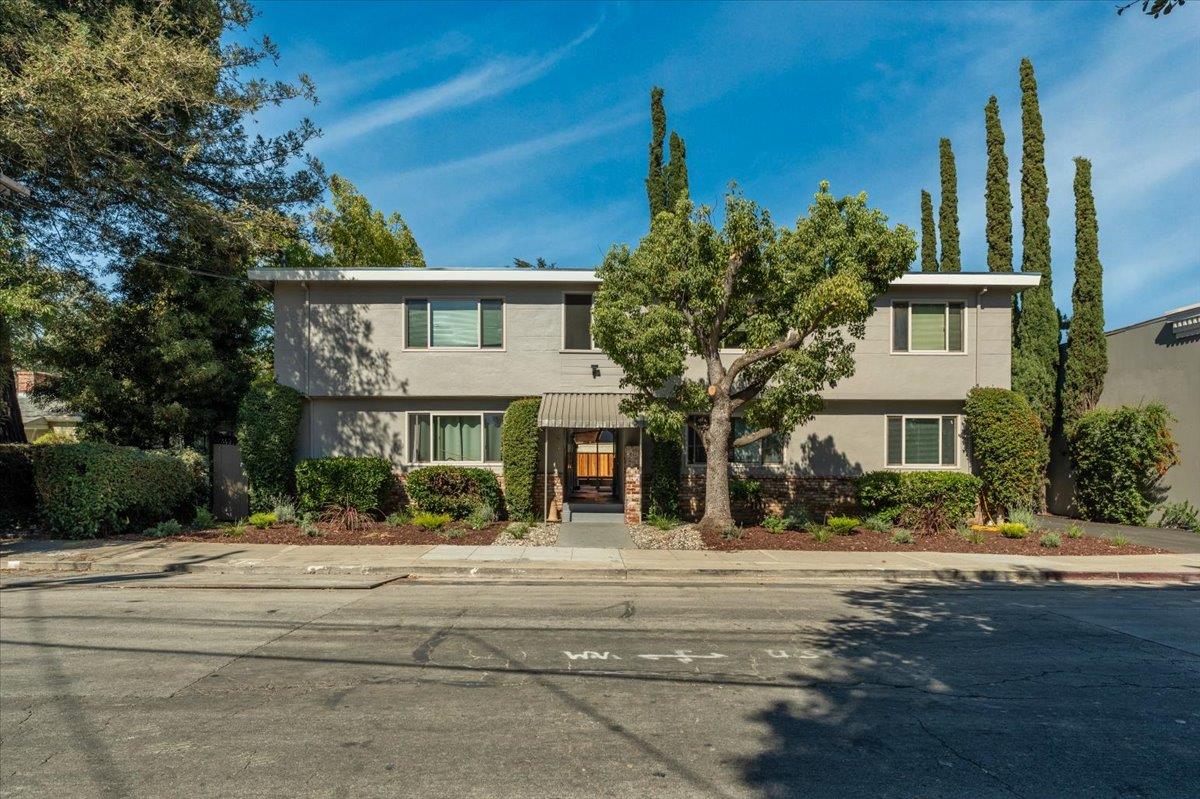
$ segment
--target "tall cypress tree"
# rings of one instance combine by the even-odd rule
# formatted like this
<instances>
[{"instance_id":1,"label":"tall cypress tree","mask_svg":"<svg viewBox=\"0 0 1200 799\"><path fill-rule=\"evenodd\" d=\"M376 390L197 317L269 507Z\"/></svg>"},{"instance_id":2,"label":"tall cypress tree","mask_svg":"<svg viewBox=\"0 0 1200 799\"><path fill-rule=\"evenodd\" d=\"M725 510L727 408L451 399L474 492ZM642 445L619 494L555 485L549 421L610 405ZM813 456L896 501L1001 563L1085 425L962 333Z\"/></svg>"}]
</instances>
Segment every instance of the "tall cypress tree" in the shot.
<instances>
[{"instance_id":1,"label":"tall cypress tree","mask_svg":"<svg viewBox=\"0 0 1200 799\"><path fill-rule=\"evenodd\" d=\"M938 272L937 242L931 194L927 191L922 189L921 194L921 272Z\"/></svg>"},{"instance_id":2,"label":"tall cypress tree","mask_svg":"<svg viewBox=\"0 0 1200 799\"><path fill-rule=\"evenodd\" d=\"M686 149L684 141L676 132L672 131L669 138L669 152L670 160L665 170L666 200L668 210L673 210L678 200L689 197L688 173L686 163Z\"/></svg>"},{"instance_id":3,"label":"tall cypress tree","mask_svg":"<svg viewBox=\"0 0 1200 799\"><path fill-rule=\"evenodd\" d=\"M1091 164L1086 158L1077 157L1074 183L1076 236L1075 278L1072 291L1072 310L1066 354L1062 395L1062 415L1065 430L1069 431L1082 415L1096 406L1103 388L1107 365L1107 344L1105 335L1102 287L1102 267L1099 256L1097 219L1091 181Z\"/></svg>"},{"instance_id":4,"label":"tall cypress tree","mask_svg":"<svg viewBox=\"0 0 1200 799\"><path fill-rule=\"evenodd\" d=\"M961 272L961 258L959 228L956 167L950 140L944 137L940 141L940 161L941 195L939 210L939 227L941 251L940 272Z\"/></svg>"},{"instance_id":5,"label":"tall cypress tree","mask_svg":"<svg viewBox=\"0 0 1200 799\"><path fill-rule=\"evenodd\" d=\"M1053 425L1056 387L1059 360L1060 326L1052 292L1048 195L1042 119L1038 101L1036 80L1031 62L1023 58L1019 69L1022 95L1022 165L1021 186L1023 239L1022 272L1041 273L1041 284L1022 293L1012 364L1012 388L1025 396L1039 416L1048 436Z\"/></svg>"},{"instance_id":6,"label":"tall cypress tree","mask_svg":"<svg viewBox=\"0 0 1200 799\"><path fill-rule=\"evenodd\" d=\"M651 118L652 132L649 148L649 164L648 175L645 181L651 220L659 213L666 209L666 179L664 171L664 141L666 134L666 117L663 105L663 88L653 87L651 91Z\"/></svg>"},{"instance_id":7,"label":"tall cypress tree","mask_svg":"<svg viewBox=\"0 0 1200 799\"><path fill-rule=\"evenodd\" d=\"M1013 272L1012 222L1011 216L1012 208L1008 170L1009 166L1005 150L1005 139L1000 119L997 99L993 94L985 107L985 118L987 157L985 200L987 255L988 268L990 272Z\"/></svg>"}]
</instances>

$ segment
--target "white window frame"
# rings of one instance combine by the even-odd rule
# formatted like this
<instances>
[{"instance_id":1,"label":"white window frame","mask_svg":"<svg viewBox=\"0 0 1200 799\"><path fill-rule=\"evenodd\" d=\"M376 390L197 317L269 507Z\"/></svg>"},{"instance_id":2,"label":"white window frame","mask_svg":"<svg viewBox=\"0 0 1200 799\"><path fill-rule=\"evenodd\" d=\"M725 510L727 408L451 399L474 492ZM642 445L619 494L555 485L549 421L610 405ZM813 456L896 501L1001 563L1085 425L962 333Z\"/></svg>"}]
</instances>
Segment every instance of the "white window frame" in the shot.
<instances>
[{"instance_id":1,"label":"white window frame","mask_svg":"<svg viewBox=\"0 0 1200 799\"><path fill-rule=\"evenodd\" d=\"M954 444L954 462L950 464L940 462L944 442L942 438L944 431L941 419L952 416L955 420L955 439L961 438L962 432L962 415L953 413L934 413L916 414L886 413L883 417L883 463L886 470L958 470L961 461L960 442L956 440ZM938 421L939 443L938 450L939 464L908 464L905 429L907 419L933 419ZM901 421L901 464L888 464L887 420L892 417L899 417Z\"/></svg>"},{"instance_id":2,"label":"white window frame","mask_svg":"<svg viewBox=\"0 0 1200 799\"><path fill-rule=\"evenodd\" d=\"M507 316L509 303L506 296L500 295L458 296L418 296L406 297L403 304L403 335L404 349L416 352L468 352L472 351L503 352L507 350ZM458 300L474 301L476 305L477 342L476 346L458 347L434 346L432 342L432 326L433 316L431 303L435 301L455 301ZM502 342L500 347L483 347L482 342L483 320L483 308L481 303L486 300L498 300L502 307ZM424 347L409 347L408 305L413 301L422 301L426 303L427 315L426 333L428 345Z\"/></svg>"},{"instance_id":3,"label":"white window frame","mask_svg":"<svg viewBox=\"0 0 1200 799\"><path fill-rule=\"evenodd\" d=\"M781 444L781 462L765 462L762 458L763 449L760 447L760 461L755 463L735 461L732 447L727 460L731 469L780 470L786 467L788 463L787 445L791 436L783 437ZM689 438L693 435L697 437L699 446L703 447L704 443L699 432L694 430L690 424L685 424L682 443L683 467L697 469L706 467L707 459L703 462L695 462L690 459L691 448L689 444ZM754 443L764 443L766 438ZM779 432L771 434L783 436ZM732 417L737 420L743 417Z\"/></svg>"},{"instance_id":4,"label":"white window frame","mask_svg":"<svg viewBox=\"0 0 1200 799\"><path fill-rule=\"evenodd\" d=\"M484 417L488 415L500 416L503 420L504 411L492 410L466 410L458 411L445 410L441 411L405 411L405 464L421 467L426 466L454 465L491 466L501 464L503 459L470 461L462 460L438 460L433 457L436 450L436 418L446 416L478 416L480 420L480 448L481 456L486 456L486 430ZM426 415L430 417L430 461L415 461L413 450L415 442L412 438L412 416Z\"/></svg>"},{"instance_id":5,"label":"white window frame","mask_svg":"<svg viewBox=\"0 0 1200 799\"><path fill-rule=\"evenodd\" d=\"M564 291L561 296L560 311L560 352L567 353L596 353L600 351L595 345L594 338L591 331L591 324L592 314L589 310L589 329L588 334L591 347L587 349L574 349L566 347L566 297L571 296L589 296L592 300L591 308L594 308L595 291Z\"/></svg>"},{"instance_id":6,"label":"white window frame","mask_svg":"<svg viewBox=\"0 0 1200 799\"><path fill-rule=\"evenodd\" d=\"M911 355L922 356L964 356L969 354L969 338L968 334L970 302L964 299L907 298L894 298L889 303L889 350L892 355L907 356ZM942 305L945 324L944 349L938 350L913 350L911 345L912 323L911 310L913 304L932 305ZM952 351L948 350L949 338L949 304L961 304L963 308L963 326L962 335L963 347L961 351ZM895 326L896 303L905 303L908 316L907 330L909 339L907 351L896 350Z\"/></svg>"}]
</instances>

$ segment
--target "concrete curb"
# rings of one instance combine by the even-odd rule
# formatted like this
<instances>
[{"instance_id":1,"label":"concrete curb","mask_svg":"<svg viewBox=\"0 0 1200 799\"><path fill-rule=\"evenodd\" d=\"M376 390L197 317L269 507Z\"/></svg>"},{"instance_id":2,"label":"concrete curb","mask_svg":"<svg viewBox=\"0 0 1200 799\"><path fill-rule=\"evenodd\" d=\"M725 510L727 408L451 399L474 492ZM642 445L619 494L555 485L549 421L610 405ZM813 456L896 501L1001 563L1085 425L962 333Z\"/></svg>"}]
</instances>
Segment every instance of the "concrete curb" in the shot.
<instances>
[{"instance_id":1,"label":"concrete curb","mask_svg":"<svg viewBox=\"0 0 1200 799\"><path fill-rule=\"evenodd\" d=\"M177 563L158 565L139 563L98 563L90 561L30 560L6 560L0 573L54 574L210 574L232 579L241 574L248 578L278 577L319 582L321 578L342 575L368 575L385 579L410 578L465 580L546 581L696 581L871 580L888 582L907 581L931 581L973 583L1045 583L1081 581L1200 583L1200 575L1195 572L1149 572L1145 571L1032 569L882 568L845 569L772 568L752 569L698 567L673 569L587 566L568 568L553 565L539 566L463 562L434 565L377 566L367 565L310 565L302 572L253 567L238 567L217 563Z\"/></svg>"}]
</instances>

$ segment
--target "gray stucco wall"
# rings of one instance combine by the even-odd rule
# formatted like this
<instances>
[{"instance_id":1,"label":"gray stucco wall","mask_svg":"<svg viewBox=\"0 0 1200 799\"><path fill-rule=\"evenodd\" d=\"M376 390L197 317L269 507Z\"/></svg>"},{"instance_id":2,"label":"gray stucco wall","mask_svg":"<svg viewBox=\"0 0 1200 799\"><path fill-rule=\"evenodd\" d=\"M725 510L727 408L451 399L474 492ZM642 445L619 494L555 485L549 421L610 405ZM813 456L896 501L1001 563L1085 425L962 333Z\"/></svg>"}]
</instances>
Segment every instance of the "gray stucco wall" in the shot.
<instances>
[{"instance_id":1,"label":"gray stucco wall","mask_svg":"<svg viewBox=\"0 0 1200 799\"><path fill-rule=\"evenodd\" d=\"M619 384L619 371L600 352L562 352L562 297L565 291L589 291L589 285L499 285L474 290L457 286L433 288L392 283L315 283L307 288L294 282L276 284L276 373L279 380L312 397L376 397L525 396L560 390L615 390ZM866 329L866 337L856 344L857 373L825 394L829 400L962 400L973 385L1010 386L1010 292L898 288L880 298ZM504 350L468 351L404 350L404 303L405 297L501 296L507 301ZM891 352L891 300L956 300L966 303L966 353L957 354L895 354Z\"/></svg>"},{"instance_id":2,"label":"gray stucco wall","mask_svg":"<svg viewBox=\"0 0 1200 799\"><path fill-rule=\"evenodd\" d=\"M1169 488L1167 502L1188 501L1200 507L1200 337L1176 339L1171 332L1169 320L1160 319L1110 333L1107 337L1109 367L1099 404L1100 408L1162 402L1176 418L1171 431L1180 449L1181 463L1170 470L1162 483ZM1066 473L1066 457L1059 451L1056 456L1050 500L1052 510L1061 513L1071 512L1071 485Z\"/></svg>"}]
</instances>

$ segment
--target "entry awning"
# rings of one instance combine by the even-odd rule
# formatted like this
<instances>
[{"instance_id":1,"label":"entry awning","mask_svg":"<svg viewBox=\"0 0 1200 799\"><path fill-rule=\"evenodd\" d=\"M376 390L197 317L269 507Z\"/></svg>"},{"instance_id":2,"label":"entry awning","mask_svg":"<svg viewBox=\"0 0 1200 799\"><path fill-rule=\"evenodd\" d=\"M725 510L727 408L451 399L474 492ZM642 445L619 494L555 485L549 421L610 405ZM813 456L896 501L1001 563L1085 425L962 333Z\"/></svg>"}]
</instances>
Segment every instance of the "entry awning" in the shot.
<instances>
[{"instance_id":1,"label":"entry awning","mask_svg":"<svg viewBox=\"0 0 1200 799\"><path fill-rule=\"evenodd\" d=\"M630 394L615 392L604 393L588 392L550 392L543 394L538 416L538 427L569 428L632 428L638 426L637 422L621 412L619 403Z\"/></svg>"}]
</instances>

